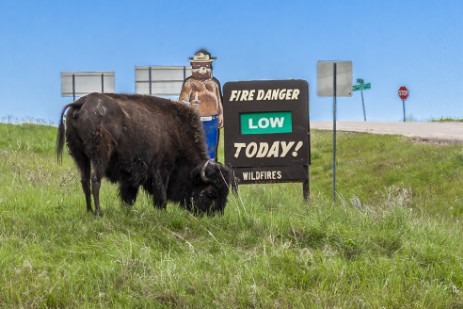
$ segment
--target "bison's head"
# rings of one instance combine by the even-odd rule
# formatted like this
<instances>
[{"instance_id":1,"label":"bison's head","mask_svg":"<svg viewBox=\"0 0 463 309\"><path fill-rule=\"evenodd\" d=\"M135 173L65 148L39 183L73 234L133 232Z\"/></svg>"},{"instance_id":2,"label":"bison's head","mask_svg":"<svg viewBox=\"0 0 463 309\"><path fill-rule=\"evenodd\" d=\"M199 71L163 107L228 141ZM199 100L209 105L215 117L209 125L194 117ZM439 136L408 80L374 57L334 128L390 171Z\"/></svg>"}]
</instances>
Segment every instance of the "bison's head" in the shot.
<instances>
[{"instance_id":1,"label":"bison's head","mask_svg":"<svg viewBox=\"0 0 463 309\"><path fill-rule=\"evenodd\" d=\"M230 183L232 172L230 168L226 167L221 164L210 161L207 161L206 163L195 168L192 172L193 181L192 194L187 208L193 212L199 214L203 214L212 215L216 213L223 214L229 192Z\"/></svg>"}]
</instances>

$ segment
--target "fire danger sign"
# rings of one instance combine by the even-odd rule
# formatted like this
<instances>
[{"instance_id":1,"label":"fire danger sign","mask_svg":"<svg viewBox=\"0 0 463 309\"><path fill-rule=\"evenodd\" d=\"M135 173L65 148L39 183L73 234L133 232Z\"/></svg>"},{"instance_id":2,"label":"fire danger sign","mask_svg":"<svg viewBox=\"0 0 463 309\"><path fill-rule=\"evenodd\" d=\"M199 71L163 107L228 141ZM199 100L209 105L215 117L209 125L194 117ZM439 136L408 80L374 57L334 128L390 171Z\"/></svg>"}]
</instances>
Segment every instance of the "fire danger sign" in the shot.
<instances>
[{"instance_id":1,"label":"fire danger sign","mask_svg":"<svg viewBox=\"0 0 463 309\"><path fill-rule=\"evenodd\" d=\"M308 83L303 80L274 80L270 81L249 81L229 82L224 85L224 126L225 162L233 168L236 177L241 184L252 183L277 182L308 182L308 166L310 157L309 132L308 93Z\"/></svg>"}]
</instances>

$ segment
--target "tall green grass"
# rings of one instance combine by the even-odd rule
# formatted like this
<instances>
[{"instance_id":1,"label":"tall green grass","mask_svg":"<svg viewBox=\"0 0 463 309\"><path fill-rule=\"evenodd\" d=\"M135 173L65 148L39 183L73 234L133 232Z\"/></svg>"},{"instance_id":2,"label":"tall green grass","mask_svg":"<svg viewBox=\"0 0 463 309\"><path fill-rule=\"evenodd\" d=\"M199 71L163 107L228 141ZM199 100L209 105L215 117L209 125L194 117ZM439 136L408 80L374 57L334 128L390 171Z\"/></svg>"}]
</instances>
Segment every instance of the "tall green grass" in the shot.
<instances>
[{"instance_id":1,"label":"tall green grass","mask_svg":"<svg viewBox=\"0 0 463 309\"><path fill-rule=\"evenodd\" d=\"M86 212L78 174L70 157L65 154L62 166L56 163L54 148L56 128L45 126L0 124L0 307L13 308L318 308L463 308L463 251L462 246L463 150L461 145L435 145L415 142L396 136L376 136L365 134L338 134L338 202L333 204L331 192L332 154L331 133L312 131L311 200L304 203L301 184L242 185L238 196L231 196L223 217L196 217L170 203L166 211L154 210L150 197L141 194L133 208L128 208L118 200L116 186L103 182L101 196L104 217L96 218Z\"/></svg>"}]
</instances>

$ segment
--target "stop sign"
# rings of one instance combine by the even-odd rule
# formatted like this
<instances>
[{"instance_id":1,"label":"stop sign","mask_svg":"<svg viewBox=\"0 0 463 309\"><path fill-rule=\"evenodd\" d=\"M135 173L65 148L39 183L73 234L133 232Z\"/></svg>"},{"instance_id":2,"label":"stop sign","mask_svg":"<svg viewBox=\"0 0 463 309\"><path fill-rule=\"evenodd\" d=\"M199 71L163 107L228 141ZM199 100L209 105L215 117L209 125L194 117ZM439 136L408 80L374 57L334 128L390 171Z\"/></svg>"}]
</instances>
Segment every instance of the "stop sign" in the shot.
<instances>
[{"instance_id":1,"label":"stop sign","mask_svg":"<svg viewBox=\"0 0 463 309\"><path fill-rule=\"evenodd\" d=\"M398 90L398 94L399 96L402 100L406 100L408 98L409 94L409 90L405 86L401 86Z\"/></svg>"}]
</instances>

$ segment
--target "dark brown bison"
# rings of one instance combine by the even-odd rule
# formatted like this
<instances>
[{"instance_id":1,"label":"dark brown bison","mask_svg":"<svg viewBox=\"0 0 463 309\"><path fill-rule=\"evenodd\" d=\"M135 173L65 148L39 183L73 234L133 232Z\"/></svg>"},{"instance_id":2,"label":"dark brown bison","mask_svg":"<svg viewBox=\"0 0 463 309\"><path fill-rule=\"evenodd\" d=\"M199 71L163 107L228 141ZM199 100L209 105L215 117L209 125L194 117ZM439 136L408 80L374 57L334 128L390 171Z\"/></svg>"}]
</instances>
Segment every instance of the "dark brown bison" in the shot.
<instances>
[{"instance_id":1,"label":"dark brown bison","mask_svg":"<svg viewBox=\"0 0 463 309\"><path fill-rule=\"evenodd\" d=\"M165 208L168 200L179 203L183 207L194 213L203 214L223 213L228 196L231 170L221 164L209 161L199 116L191 108L181 103L151 96L91 93L64 107L60 120L57 139L57 156L60 161L65 139L70 152L81 174L81 181L86 200L87 210L92 211L91 194L95 205L95 215L101 214L99 195L101 181L104 176L114 183L118 183L120 196L122 200L130 205L134 203L140 186L154 198L153 203L156 208ZM67 109L65 124L62 122Z\"/></svg>"}]
</instances>

